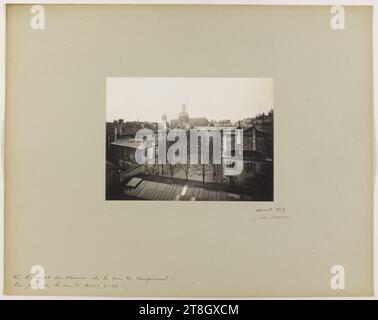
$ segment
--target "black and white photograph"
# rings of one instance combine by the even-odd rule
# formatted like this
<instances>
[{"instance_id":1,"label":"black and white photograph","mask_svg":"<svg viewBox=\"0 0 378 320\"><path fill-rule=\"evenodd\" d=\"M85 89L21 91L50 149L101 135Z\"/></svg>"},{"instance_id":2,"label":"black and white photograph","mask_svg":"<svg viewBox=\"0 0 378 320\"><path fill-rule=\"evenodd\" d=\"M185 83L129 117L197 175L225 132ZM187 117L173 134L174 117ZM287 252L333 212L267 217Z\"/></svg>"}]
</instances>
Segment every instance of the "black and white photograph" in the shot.
<instances>
[{"instance_id":1,"label":"black and white photograph","mask_svg":"<svg viewBox=\"0 0 378 320\"><path fill-rule=\"evenodd\" d=\"M269 78L107 78L106 105L106 200L168 200L191 201L273 201L274 161L274 126L273 79Z\"/></svg>"}]
</instances>

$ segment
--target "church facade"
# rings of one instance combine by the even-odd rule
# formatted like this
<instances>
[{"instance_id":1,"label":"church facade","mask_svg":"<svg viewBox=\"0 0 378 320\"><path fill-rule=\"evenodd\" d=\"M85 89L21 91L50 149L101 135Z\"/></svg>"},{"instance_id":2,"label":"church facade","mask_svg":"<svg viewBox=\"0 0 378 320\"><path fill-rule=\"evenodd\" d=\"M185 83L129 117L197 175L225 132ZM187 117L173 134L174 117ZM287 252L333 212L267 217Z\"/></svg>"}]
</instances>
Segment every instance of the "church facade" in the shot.
<instances>
[{"instance_id":1,"label":"church facade","mask_svg":"<svg viewBox=\"0 0 378 320\"><path fill-rule=\"evenodd\" d=\"M209 122L206 117L190 118L189 114L186 110L186 106L184 104L181 111L178 115L178 119L173 119L170 121L170 125L171 129L180 129L187 130L199 127L209 126Z\"/></svg>"}]
</instances>

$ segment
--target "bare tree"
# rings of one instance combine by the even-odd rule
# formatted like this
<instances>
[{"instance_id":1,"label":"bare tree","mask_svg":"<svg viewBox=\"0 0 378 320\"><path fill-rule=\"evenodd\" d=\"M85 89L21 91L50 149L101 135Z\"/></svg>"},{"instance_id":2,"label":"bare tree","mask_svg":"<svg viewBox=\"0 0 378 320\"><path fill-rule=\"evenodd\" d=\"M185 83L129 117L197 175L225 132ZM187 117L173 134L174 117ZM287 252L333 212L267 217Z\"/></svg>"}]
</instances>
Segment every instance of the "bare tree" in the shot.
<instances>
[{"instance_id":1,"label":"bare tree","mask_svg":"<svg viewBox=\"0 0 378 320\"><path fill-rule=\"evenodd\" d=\"M221 181L222 177L222 173L221 166L218 164L214 164L212 165L213 175L213 180L218 182Z\"/></svg>"},{"instance_id":2,"label":"bare tree","mask_svg":"<svg viewBox=\"0 0 378 320\"><path fill-rule=\"evenodd\" d=\"M181 165L184 171L186 176L186 180L188 180L188 177L190 170L191 165L189 164L183 164Z\"/></svg>"},{"instance_id":3,"label":"bare tree","mask_svg":"<svg viewBox=\"0 0 378 320\"><path fill-rule=\"evenodd\" d=\"M158 170L157 165L153 164L146 164L145 167L146 170L145 171L147 174L152 175L156 174L157 170L156 172L157 168Z\"/></svg>"},{"instance_id":4,"label":"bare tree","mask_svg":"<svg viewBox=\"0 0 378 320\"><path fill-rule=\"evenodd\" d=\"M202 181L205 182L205 178L207 174L211 171L211 165L207 164L200 164L198 168L199 174L201 177L202 175Z\"/></svg>"},{"instance_id":5,"label":"bare tree","mask_svg":"<svg viewBox=\"0 0 378 320\"><path fill-rule=\"evenodd\" d=\"M178 167L177 164L171 164L170 162L169 167L169 171L173 179L175 173L176 173Z\"/></svg>"}]
</instances>

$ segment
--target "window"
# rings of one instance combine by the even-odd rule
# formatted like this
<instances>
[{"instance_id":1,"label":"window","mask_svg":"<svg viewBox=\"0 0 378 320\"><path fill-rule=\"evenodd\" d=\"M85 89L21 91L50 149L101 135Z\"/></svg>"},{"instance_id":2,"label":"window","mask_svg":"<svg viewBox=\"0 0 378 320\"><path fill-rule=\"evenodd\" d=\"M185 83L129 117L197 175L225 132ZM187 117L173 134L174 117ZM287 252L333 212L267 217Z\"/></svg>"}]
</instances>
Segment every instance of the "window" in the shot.
<instances>
[{"instance_id":1,"label":"window","mask_svg":"<svg viewBox=\"0 0 378 320\"><path fill-rule=\"evenodd\" d=\"M226 168L234 168L235 166L235 162L227 162L226 164Z\"/></svg>"},{"instance_id":2,"label":"window","mask_svg":"<svg viewBox=\"0 0 378 320\"><path fill-rule=\"evenodd\" d=\"M256 172L256 164L252 162L246 162L244 163L245 171L248 172Z\"/></svg>"},{"instance_id":3,"label":"window","mask_svg":"<svg viewBox=\"0 0 378 320\"><path fill-rule=\"evenodd\" d=\"M244 167L246 172L256 172L256 164L252 162L244 162Z\"/></svg>"}]
</instances>

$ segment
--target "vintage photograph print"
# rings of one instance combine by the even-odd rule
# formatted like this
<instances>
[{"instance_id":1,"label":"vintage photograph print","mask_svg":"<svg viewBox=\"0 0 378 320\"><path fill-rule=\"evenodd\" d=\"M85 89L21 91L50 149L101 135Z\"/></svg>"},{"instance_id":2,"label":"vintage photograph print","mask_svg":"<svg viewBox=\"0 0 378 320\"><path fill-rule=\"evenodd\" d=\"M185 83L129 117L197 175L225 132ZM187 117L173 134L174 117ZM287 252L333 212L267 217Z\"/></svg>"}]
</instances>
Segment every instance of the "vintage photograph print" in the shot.
<instances>
[{"instance_id":1,"label":"vintage photograph print","mask_svg":"<svg viewBox=\"0 0 378 320\"><path fill-rule=\"evenodd\" d=\"M106 78L106 200L159 200L198 201L273 201L274 187L274 125L273 78Z\"/></svg>"}]
</instances>

